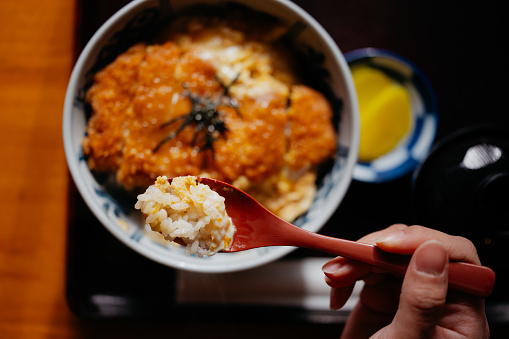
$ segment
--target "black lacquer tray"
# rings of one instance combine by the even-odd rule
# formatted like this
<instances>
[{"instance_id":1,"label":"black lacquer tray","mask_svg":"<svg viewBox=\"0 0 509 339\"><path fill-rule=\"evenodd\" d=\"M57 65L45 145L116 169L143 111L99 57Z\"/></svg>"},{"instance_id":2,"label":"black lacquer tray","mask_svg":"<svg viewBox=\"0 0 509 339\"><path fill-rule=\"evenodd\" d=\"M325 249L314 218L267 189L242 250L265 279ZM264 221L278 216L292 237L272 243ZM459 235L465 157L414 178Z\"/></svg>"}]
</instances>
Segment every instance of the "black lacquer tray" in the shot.
<instances>
[{"instance_id":1,"label":"black lacquer tray","mask_svg":"<svg viewBox=\"0 0 509 339\"><path fill-rule=\"evenodd\" d=\"M509 115L506 104L509 91L509 70L502 51L508 32L507 25L501 17L503 11L498 2L487 1L481 4L467 1L426 1L420 2L401 0L382 2L366 0L324 1L298 0L294 1L317 19L331 35L343 53L363 47L384 48L395 52L413 61L429 78L436 92L439 103L439 124L436 142L463 128L487 124L509 127ZM153 262L130 250L110 234L91 213L70 180L68 213L67 298L71 309L81 317L96 319L154 318L159 314L172 315L175 321L185 318L187 312L196 312L195 308L178 302L177 289L178 271ZM412 194L413 175L409 175L380 185L353 181L343 202L320 233L355 240L368 233L396 223L414 224L420 222ZM245 317L246 312L253 315L252 321L274 321L343 322L348 312L332 312L282 305L278 306L250 305L238 306L222 304L205 306L202 311L216 316ZM77 0L76 57L99 26L127 1ZM487 308L491 323L503 323L508 321L506 305L509 301L509 293L504 290L508 280L506 270L503 266L497 273L499 277L493 296L487 299ZM280 260L297 260L324 255L312 251L299 249ZM155 281L166 281L168 294L154 294L148 286ZM500 220L500 224L507 225L507 220Z\"/></svg>"}]
</instances>

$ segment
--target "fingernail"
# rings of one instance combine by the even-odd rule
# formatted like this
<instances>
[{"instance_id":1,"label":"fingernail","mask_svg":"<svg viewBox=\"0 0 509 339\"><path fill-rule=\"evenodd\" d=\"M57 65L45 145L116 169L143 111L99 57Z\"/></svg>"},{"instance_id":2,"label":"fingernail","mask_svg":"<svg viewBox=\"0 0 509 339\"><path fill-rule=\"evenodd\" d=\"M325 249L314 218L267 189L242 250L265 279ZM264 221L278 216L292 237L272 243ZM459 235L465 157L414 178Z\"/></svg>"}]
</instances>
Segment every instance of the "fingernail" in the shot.
<instances>
[{"instance_id":1,"label":"fingernail","mask_svg":"<svg viewBox=\"0 0 509 339\"><path fill-rule=\"evenodd\" d=\"M376 243L382 243L382 242L386 244L397 242L398 242L404 237L405 233L401 231L395 231L397 232L390 233L386 235L382 236L376 240Z\"/></svg>"},{"instance_id":2,"label":"fingernail","mask_svg":"<svg viewBox=\"0 0 509 339\"><path fill-rule=\"evenodd\" d=\"M419 272L435 276L441 275L444 272L448 259L447 253L444 247L438 242L434 241L430 241L423 247L419 249L416 253L417 257L415 263L416 261L416 268Z\"/></svg>"},{"instance_id":3,"label":"fingernail","mask_svg":"<svg viewBox=\"0 0 509 339\"><path fill-rule=\"evenodd\" d=\"M326 275L333 274L339 270L342 266L342 265L336 262L329 262L322 266L322 270Z\"/></svg>"}]
</instances>

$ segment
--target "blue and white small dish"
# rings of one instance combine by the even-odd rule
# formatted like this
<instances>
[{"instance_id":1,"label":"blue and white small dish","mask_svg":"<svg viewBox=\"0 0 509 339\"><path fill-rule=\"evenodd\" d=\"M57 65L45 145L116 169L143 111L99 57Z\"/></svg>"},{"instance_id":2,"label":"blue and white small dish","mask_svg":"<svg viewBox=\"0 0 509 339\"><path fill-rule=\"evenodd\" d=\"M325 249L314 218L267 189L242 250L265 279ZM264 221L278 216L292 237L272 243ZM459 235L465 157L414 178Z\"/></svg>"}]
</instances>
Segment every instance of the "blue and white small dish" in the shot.
<instances>
[{"instance_id":1,"label":"blue and white small dish","mask_svg":"<svg viewBox=\"0 0 509 339\"><path fill-rule=\"evenodd\" d=\"M407 134L392 151L369 162L357 162L354 168L353 175L354 180L371 183L380 183L389 181L399 178L412 172L422 163L429 152L435 139L438 121L438 103L433 88L424 73L409 60L393 52L375 48L363 48L346 53L345 57L350 67L363 64L380 70L404 87L410 95L411 111L413 122Z\"/></svg>"}]
</instances>

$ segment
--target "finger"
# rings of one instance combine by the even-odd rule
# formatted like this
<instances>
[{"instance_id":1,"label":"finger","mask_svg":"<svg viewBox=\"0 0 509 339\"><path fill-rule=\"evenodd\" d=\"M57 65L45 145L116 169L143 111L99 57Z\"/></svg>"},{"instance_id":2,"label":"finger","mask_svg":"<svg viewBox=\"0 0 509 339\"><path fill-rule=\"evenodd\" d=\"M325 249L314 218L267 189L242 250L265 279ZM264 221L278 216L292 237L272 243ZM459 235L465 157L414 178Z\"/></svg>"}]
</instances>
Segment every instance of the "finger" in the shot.
<instances>
[{"instance_id":1,"label":"finger","mask_svg":"<svg viewBox=\"0 0 509 339\"><path fill-rule=\"evenodd\" d=\"M389 274L382 275L380 274L374 274L370 276L378 278L376 284L368 283L368 279L363 280L366 282L360 294L360 301L372 310L382 314L390 314L394 315L397 311L402 283L402 279L394 277Z\"/></svg>"},{"instance_id":2,"label":"finger","mask_svg":"<svg viewBox=\"0 0 509 339\"><path fill-rule=\"evenodd\" d=\"M352 311L350 315L343 331L342 338L368 338L380 329L390 324L397 310L402 280L394 277L389 274L370 274L365 277L364 281L366 282L360 294L360 300ZM376 285L367 284L372 277L377 279Z\"/></svg>"},{"instance_id":3,"label":"finger","mask_svg":"<svg viewBox=\"0 0 509 339\"><path fill-rule=\"evenodd\" d=\"M344 257L338 256L325 264L322 268L322 270L329 279L325 281L333 282L334 281L348 281L343 286L349 285L353 281L360 279L364 275L373 270L373 268L366 264L353 260ZM359 242L374 244L377 239L387 234L391 234L397 231L407 228L408 226L401 224L395 224L383 230L369 234L359 240ZM337 287L341 287L341 285L337 285Z\"/></svg>"},{"instance_id":4,"label":"finger","mask_svg":"<svg viewBox=\"0 0 509 339\"><path fill-rule=\"evenodd\" d=\"M370 272L381 273L385 273L385 271L381 271L366 264L343 257L339 256L326 263L322 268L323 271L326 276L325 280L328 285L334 288L340 288L348 286L354 283L355 281L363 279L368 283L370 278L366 279ZM395 224L387 228L367 235L359 240L361 242L374 244L375 240L386 234L391 234L396 231L409 227L403 224ZM376 278L376 274L372 284L376 284L378 280L383 279L382 277Z\"/></svg>"},{"instance_id":5,"label":"finger","mask_svg":"<svg viewBox=\"0 0 509 339\"><path fill-rule=\"evenodd\" d=\"M341 279L343 280L333 280L329 278L326 275L325 280L326 284L332 288L344 288L349 286L355 284L358 279L347 280Z\"/></svg>"},{"instance_id":6,"label":"finger","mask_svg":"<svg viewBox=\"0 0 509 339\"><path fill-rule=\"evenodd\" d=\"M439 241L431 240L419 246L412 257L403 281L398 310L391 325L387 328L390 338L401 338L410 339L427 338L431 337L435 330L438 321L446 301L448 280L447 277L449 258L445 248Z\"/></svg>"},{"instance_id":7,"label":"finger","mask_svg":"<svg viewBox=\"0 0 509 339\"><path fill-rule=\"evenodd\" d=\"M325 276L325 281L330 287L335 288L343 288L355 284L358 280L363 280L365 286L372 286L376 288L376 286L382 283L386 280L393 277L390 273L368 273L359 278L346 280L346 279L335 280L328 278L330 277Z\"/></svg>"},{"instance_id":8,"label":"finger","mask_svg":"<svg viewBox=\"0 0 509 339\"><path fill-rule=\"evenodd\" d=\"M346 286L347 285L360 279L366 274L370 272L370 266L364 263L352 260L342 257L336 257L323 265L322 270L326 276L328 278L332 281L335 281L339 283L346 282Z\"/></svg>"},{"instance_id":9,"label":"finger","mask_svg":"<svg viewBox=\"0 0 509 339\"><path fill-rule=\"evenodd\" d=\"M386 272L381 273L379 272L373 272L367 274L362 277L362 279L365 283L366 286L374 286L379 284L390 278L394 276L390 273Z\"/></svg>"},{"instance_id":10,"label":"finger","mask_svg":"<svg viewBox=\"0 0 509 339\"><path fill-rule=\"evenodd\" d=\"M344 306L350 297L355 286L355 284L354 284L349 285L349 286L341 288L333 288L331 289L330 298L330 309L333 310L337 310Z\"/></svg>"},{"instance_id":11,"label":"finger","mask_svg":"<svg viewBox=\"0 0 509 339\"><path fill-rule=\"evenodd\" d=\"M368 234L365 236L359 239L358 242L370 244L375 244L375 241L379 238L387 234L390 234L408 228L408 226L403 224L394 224L384 229Z\"/></svg>"},{"instance_id":12,"label":"finger","mask_svg":"<svg viewBox=\"0 0 509 339\"><path fill-rule=\"evenodd\" d=\"M471 241L463 237L449 235L440 231L427 228L420 226L411 226L397 230L394 232L384 233L375 241L377 246L381 249L388 252L411 255L416 250L419 245L426 241L433 239L441 242L444 246L451 260L467 262L475 264L481 264L475 247Z\"/></svg>"}]
</instances>

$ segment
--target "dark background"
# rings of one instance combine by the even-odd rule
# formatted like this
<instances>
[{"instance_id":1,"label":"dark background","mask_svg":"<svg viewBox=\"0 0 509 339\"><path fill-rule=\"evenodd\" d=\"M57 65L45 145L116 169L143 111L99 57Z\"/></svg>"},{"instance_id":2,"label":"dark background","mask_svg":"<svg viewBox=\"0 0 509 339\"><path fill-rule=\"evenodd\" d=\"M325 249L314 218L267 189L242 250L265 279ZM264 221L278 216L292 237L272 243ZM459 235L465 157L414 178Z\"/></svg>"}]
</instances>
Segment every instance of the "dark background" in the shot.
<instances>
[{"instance_id":1,"label":"dark background","mask_svg":"<svg viewBox=\"0 0 509 339\"><path fill-rule=\"evenodd\" d=\"M307 11L328 31L343 53L359 48L372 47L388 49L410 59L426 74L435 90L439 106L439 121L436 143L465 128L482 125L509 126L509 119L506 106L509 83L505 48L508 30L501 1L420 1L398 0L385 1L353 0L294 0ZM68 274L68 298L71 308L83 318L123 318L140 319L152 316L154 312L172 303L173 296L154 298L143 289L147 279L165 279L171 283L175 275L173 270L151 262L129 250L110 235L94 218L72 186L69 193L70 199ZM352 183L343 202L321 233L355 240L364 235L395 223L415 224L416 220L412 197L412 173L399 179L383 184ZM77 0L76 56L101 24L128 0ZM91 297L96 293L122 295L132 307L113 308L110 315L99 312ZM278 311L279 319L290 322L307 322L297 310ZM506 303L505 280L497 282L497 294L489 300L495 303ZM322 324L322 334L339 335L341 325ZM267 321L275 314L265 310L266 318L253 308L258 315L252 320ZM296 250L290 258L316 255L306 250ZM492 325L493 330L505 330L505 323L496 321ZM91 237L95 243L93 250L87 245Z\"/></svg>"}]
</instances>

